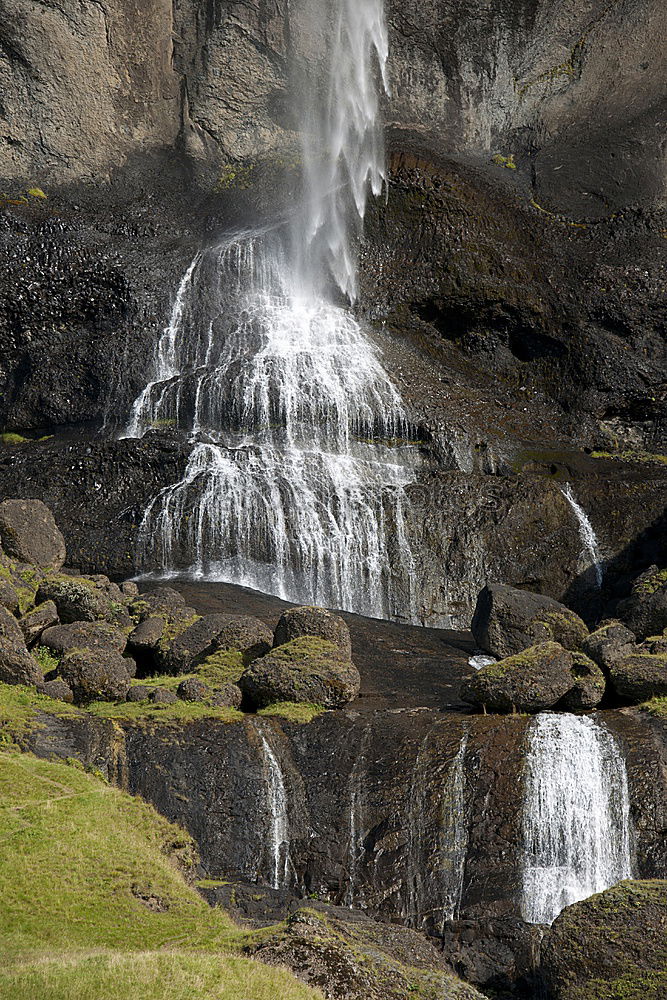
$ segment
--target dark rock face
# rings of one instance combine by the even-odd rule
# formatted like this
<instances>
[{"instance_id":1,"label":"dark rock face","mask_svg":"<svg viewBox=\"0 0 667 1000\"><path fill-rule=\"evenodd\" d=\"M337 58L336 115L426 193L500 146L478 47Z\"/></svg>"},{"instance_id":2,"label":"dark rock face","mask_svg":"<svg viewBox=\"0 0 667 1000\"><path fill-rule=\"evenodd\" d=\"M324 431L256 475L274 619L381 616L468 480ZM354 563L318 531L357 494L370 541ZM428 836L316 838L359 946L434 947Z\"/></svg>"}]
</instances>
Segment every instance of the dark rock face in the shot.
<instances>
[{"instance_id":1,"label":"dark rock face","mask_svg":"<svg viewBox=\"0 0 667 1000\"><path fill-rule=\"evenodd\" d=\"M557 643L547 642L532 646L521 653L481 668L468 682L462 691L462 696L472 704L483 706L491 711L508 712L512 711L537 712L553 706L571 690L574 685L572 654Z\"/></svg>"},{"instance_id":2,"label":"dark rock face","mask_svg":"<svg viewBox=\"0 0 667 1000\"><path fill-rule=\"evenodd\" d=\"M492 655L501 658L512 656L539 642L543 643L553 641L570 650L578 650L589 632L584 623L576 614L557 602L545 596L497 584L489 584L479 595L472 624L472 631L478 646Z\"/></svg>"},{"instance_id":3,"label":"dark rock face","mask_svg":"<svg viewBox=\"0 0 667 1000\"><path fill-rule=\"evenodd\" d=\"M351 661L341 654L339 647L330 641L307 635L278 645L272 652L253 662L240 679L239 686L252 705L261 708L277 702L308 702L331 708L343 707L358 695L361 683L359 672Z\"/></svg>"},{"instance_id":4,"label":"dark rock face","mask_svg":"<svg viewBox=\"0 0 667 1000\"><path fill-rule=\"evenodd\" d=\"M612 669L615 664L632 653L636 644L636 638L633 632L619 622L611 622L592 632L582 643L582 652L592 659L601 667L607 670Z\"/></svg>"},{"instance_id":5,"label":"dark rock face","mask_svg":"<svg viewBox=\"0 0 667 1000\"><path fill-rule=\"evenodd\" d=\"M13 614L19 611L20 605L19 597L17 591L8 580L0 580L0 605Z\"/></svg>"},{"instance_id":6,"label":"dark rock face","mask_svg":"<svg viewBox=\"0 0 667 1000\"><path fill-rule=\"evenodd\" d=\"M130 674L127 668L127 662L119 653L101 650L77 650L67 653L61 661L58 670L60 677L71 687L76 703L85 703L96 700L124 700L130 687Z\"/></svg>"},{"instance_id":7,"label":"dark rock face","mask_svg":"<svg viewBox=\"0 0 667 1000\"><path fill-rule=\"evenodd\" d=\"M163 658L168 671L177 674L186 673L193 668L196 663L203 660L217 648L221 648L217 641L221 633L225 636L229 625L228 616L222 615L209 615L200 618L177 636L171 643Z\"/></svg>"},{"instance_id":8,"label":"dark rock face","mask_svg":"<svg viewBox=\"0 0 667 1000\"><path fill-rule=\"evenodd\" d=\"M49 508L40 500L7 500L0 504L0 543L5 553L17 561L55 570L59 570L65 561L66 555L65 541Z\"/></svg>"},{"instance_id":9,"label":"dark rock face","mask_svg":"<svg viewBox=\"0 0 667 1000\"><path fill-rule=\"evenodd\" d=\"M659 1000L667 989L667 881L626 881L607 891L565 909L557 919L547 936L542 952L542 965L545 978L554 1000L602 1000L611 995L643 996L648 1000Z\"/></svg>"},{"instance_id":10,"label":"dark rock face","mask_svg":"<svg viewBox=\"0 0 667 1000\"><path fill-rule=\"evenodd\" d=\"M526 924L516 917L506 917L476 921L466 920L452 922L445 927L442 941L443 955L449 964L462 978L486 990L491 990L502 996L506 990L510 995L525 990L529 996L535 992L535 979L539 950L544 931L541 927Z\"/></svg>"},{"instance_id":11,"label":"dark rock face","mask_svg":"<svg viewBox=\"0 0 667 1000\"><path fill-rule=\"evenodd\" d=\"M322 608L308 607L290 609L282 615L275 630L274 639L274 645L278 647L303 636L312 636L320 638L334 644L347 659L351 659L352 653L351 642L349 630L346 624L341 618Z\"/></svg>"}]
</instances>

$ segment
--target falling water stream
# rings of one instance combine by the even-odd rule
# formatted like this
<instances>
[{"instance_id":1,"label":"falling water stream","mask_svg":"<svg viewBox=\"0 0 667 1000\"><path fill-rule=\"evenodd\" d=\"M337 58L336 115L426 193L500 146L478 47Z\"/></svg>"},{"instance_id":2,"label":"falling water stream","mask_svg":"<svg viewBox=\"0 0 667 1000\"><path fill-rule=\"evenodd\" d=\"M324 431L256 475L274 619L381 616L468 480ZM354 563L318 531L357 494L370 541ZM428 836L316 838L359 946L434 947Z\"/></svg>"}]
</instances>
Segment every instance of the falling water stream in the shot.
<instances>
[{"instance_id":1,"label":"falling water stream","mask_svg":"<svg viewBox=\"0 0 667 1000\"><path fill-rule=\"evenodd\" d=\"M531 923L550 924L564 907L608 888L632 874L632 837L627 776L624 762L613 736L591 717L566 714L541 714L534 719L529 730L523 828L524 853L523 866L522 911L524 919Z\"/></svg>"},{"instance_id":2,"label":"falling water stream","mask_svg":"<svg viewBox=\"0 0 667 1000\"><path fill-rule=\"evenodd\" d=\"M277 757L267 735L262 731L258 731L261 750L266 802L265 809L269 821L268 842L271 863L270 884L275 889L286 888L289 882L291 865L290 850L290 830L287 792L283 773Z\"/></svg>"},{"instance_id":3,"label":"falling water stream","mask_svg":"<svg viewBox=\"0 0 667 1000\"><path fill-rule=\"evenodd\" d=\"M378 80L384 81L388 47L382 0L343 0L331 25L329 85L323 100L312 96L303 107L304 204L286 227L234 235L215 248L197 253L181 281L169 324L157 345L153 376L134 404L124 436L141 438L151 427L169 425L189 430L193 447L183 479L161 491L145 509L138 544L145 566L247 586L285 599L347 609L377 617L417 621L413 558L405 527L405 487L414 480L419 454L400 396L382 367L379 353L350 309L334 303L333 288L353 303L357 290L355 246L370 192L380 194L384 180L384 153L378 111Z\"/></svg>"},{"instance_id":4,"label":"falling water stream","mask_svg":"<svg viewBox=\"0 0 667 1000\"><path fill-rule=\"evenodd\" d=\"M583 548L583 554L588 566L594 569L596 583L598 588L602 587L604 576L603 563L596 534L589 518L585 511L574 495L571 485L568 483L560 490L571 507L578 521L580 536Z\"/></svg>"}]
</instances>

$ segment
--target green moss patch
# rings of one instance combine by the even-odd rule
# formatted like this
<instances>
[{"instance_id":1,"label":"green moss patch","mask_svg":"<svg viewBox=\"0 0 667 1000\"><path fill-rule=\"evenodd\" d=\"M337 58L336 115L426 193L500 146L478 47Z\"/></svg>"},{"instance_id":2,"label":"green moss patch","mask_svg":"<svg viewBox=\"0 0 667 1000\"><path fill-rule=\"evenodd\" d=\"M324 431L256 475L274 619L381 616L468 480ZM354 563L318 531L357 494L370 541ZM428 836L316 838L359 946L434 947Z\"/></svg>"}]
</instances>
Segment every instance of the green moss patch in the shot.
<instances>
[{"instance_id":1,"label":"green moss patch","mask_svg":"<svg viewBox=\"0 0 667 1000\"><path fill-rule=\"evenodd\" d=\"M278 702L259 710L257 715L267 717L280 717L290 721L306 724L311 722L325 712L326 708L322 706L309 703Z\"/></svg>"}]
</instances>

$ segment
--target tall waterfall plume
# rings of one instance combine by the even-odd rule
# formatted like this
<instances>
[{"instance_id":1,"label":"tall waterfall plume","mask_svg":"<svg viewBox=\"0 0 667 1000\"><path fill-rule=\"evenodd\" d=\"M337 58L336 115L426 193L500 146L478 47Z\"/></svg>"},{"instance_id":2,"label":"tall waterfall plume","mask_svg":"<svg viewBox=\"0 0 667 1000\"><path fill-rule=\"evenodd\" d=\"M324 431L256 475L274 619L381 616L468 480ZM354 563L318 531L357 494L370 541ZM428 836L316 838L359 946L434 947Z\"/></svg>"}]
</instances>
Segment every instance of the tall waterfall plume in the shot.
<instances>
[{"instance_id":1,"label":"tall waterfall plume","mask_svg":"<svg viewBox=\"0 0 667 1000\"><path fill-rule=\"evenodd\" d=\"M540 714L530 725L523 823L524 858L523 863L522 915L530 923L551 924L564 907L606 889L632 875L632 837L627 776L624 761L612 735L591 717L566 714Z\"/></svg>"},{"instance_id":2,"label":"tall waterfall plume","mask_svg":"<svg viewBox=\"0 0 667 1000\"><path fill-rule=\"evenodd\" d=\"M303 111L305 193L302 208L286 226L235 235L215 248L198 253L182 279L170 321L157 346L153 377L135 402L125 436L142 437L152 426L174 425L191 433L192 450L184 478L155 497L146 510L140 528L140 549L145 567L248 586L292 601L323 604L377 617L417 619L412 555L405 528L406 486L413 481L419 458L414 436L399 394L382 367L379 352L350 310L335 303L332 288L354 300L357 288L354 246L370 192L379 194L384 180L384 154L378 110L378 82L384 81L388 47L382 0L341 0L332 27L327 88L312 86L314 97Z\"/></svg>"}]
</instances>

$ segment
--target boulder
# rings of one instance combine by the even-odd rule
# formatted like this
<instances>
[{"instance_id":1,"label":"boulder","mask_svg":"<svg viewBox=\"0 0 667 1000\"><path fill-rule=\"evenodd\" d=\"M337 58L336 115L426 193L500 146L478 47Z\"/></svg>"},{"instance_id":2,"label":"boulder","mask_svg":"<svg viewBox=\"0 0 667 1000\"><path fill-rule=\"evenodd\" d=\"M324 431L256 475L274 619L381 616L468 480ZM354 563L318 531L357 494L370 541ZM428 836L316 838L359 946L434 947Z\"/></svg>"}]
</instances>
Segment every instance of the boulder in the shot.
<instances>
[{"instance_id":1,"label":"boulder","mask_svg":"<svg viewBox=\"0 0 667 1000\"><path fill-rule=\"evenodd\" d=\"M125 581L119 586L124 597L128 599L136 599L139 595L139 589L137 584L133 581Z\"/></svg>"},{"instance_id":2,"label":"boulder","mask_svg":"<svg viewBox=\"0 0 667 1000\"><path fill-rule=\"evenodd\" d=\"M605 676L599 666L582 652L576 652L571 655L573 663L571 673L574 683L572 688L564 697L561 707L568 711L582 711L591 710L597 707L603 699L606 688Z\"/></svg>"},{"instance_id":3,"label":"boulder","mask_svg":"<svg viewBox=\"0 0 667 1000\"><path fill-rule=\"evenodd\" d=\"M542 973L551 998L555 1000L605 1000L627 998L646 1000L662 1000L667 994L667 880L634 881L628 880L608 890L565 908L556 920L542 945Z\"/></svg>"},{"instance_id":4,"label":"boulder","mask_svg":"<svg viewBox=\"0 0 667 1000\"><path fill-rule=\"evenodd\" d=\"M116 609L104 590L92 580L82 577L72 577L61 574L50 574L40 583L37 593L37 602L52 601L56 606L60 620L64 624L82 621L97 621L113 617Z\"/></svg>"},{"instance_id":5,"label":"boulder","mask_svg":"<svg viewBox=\"0 0 667 1000\"><path fill-rule=\"evenodd\" d=\"M0 682L15 685L35 685L43 681L42 672L34 658L30 654L27 649L22 631L16 619L4 607L0 606Z\"/></svg>"},{"instance_id":6,"label":"boulder","mask_svg":"<svg viewBox=\"0 0 667 1000\"><path fill-rule=\"evenodd\" d=\"M611 621L603 624L582 642L582 652L591 659L600 667L608 671L617 663L635 651L636 637L625 625L617 621Z\"/></svg>"},{"instance_id":7,"label":"boulder","mask_svg":"<svg viewBox=\"0 0 667 1000\"><path fill-rule=\"evenodd\" d=\"M278 647L302 636L311 636L318 637L335 645L346 659L351 659L351 640L348 627L342 618L325 609L317 607L300 607L286 611L281 617L276 627L274 635L274 646Z\"/></svg>"},{"instance_id":8,"label":"boulder","mask_svg":"<svg viewBox=\"0 0 667 1000\"><path fill-rule=\"evenodd\" d=\"M227 622L221 626L213 642L213 648L229 651L237 651L242 653L246 661L249 662L269 652L273 644L273 635L270 629L260 620L251 616L237 615L219 616L226 617Z\"/></svg>"},{"instance_id":9,"label":"boulder","mask_svg":"<svg viewBox=\"0 0 667 1000\"><path fill-rule=\"evenodd\" d=\"M46 601L39 605L33 610L20 618L19 623L27 646L32 646L39 640L44 631L59 623L57 608L52 601Z\"/></svg>"},{"instance_id":10,"label":"boulder","mask_svg":"<svg viewBox=\"0 0 667 1000\"><path fill-rule=\"evenodd\" d=\"M9 580L0 577L0 605L13 614L16 614L19 610L20 604L18 592Z\"/></svg>"},{"instance_id":11,"label":"boulder","mask_svg":"<svg viewBox=\"0 0 667 1000\"><path fill-rule=\"evenodd\" d=\"M127 661L117 651L98 650L74 650L67 653L61 661L58 670L60 676L71 688L76 702L84 704L94 700L117 701L124 701L130 687L130 677Z\"/></svg>"},{"instance_id":12,"label":"boulder","mask_svg":"<svg viewBox=\"0 0 667 1000\"><path fill-rule=\"evenodd\" d=\"M654 566L645 572L634 582L630 597L618 604L617 614L637 636L640 640L661 632L667 627L667 569L660 570Z\"/></svg>"},{"instance_id":13,"label":"boulder","mask_svg":"<svg viewBox=\"0 0 667 1000\"><path fill-rule=\"evenodd\" d=\"M162 704L167 705L176 703L178 699L172 691L162 687L152 688L148 701L154 704Z\"/></svg>"},{"instance_id":14,"label":"boulder","mask_svg":"<svg viewBox=\"0 0 667 1000\"><path fill-rule=\"evenodd\" d=\"M166 620L162 617L153 616L143 620L129 635L127 641L128 649L142 653L150 653L156 649L165 632L166 624Z\"/></svg>"},{"instance_id":15,"label":"boulder","mask_svg":"<svg viewBox=\"0 0 667 1000\"><path fill-rule=\"evenodd\" d=\"M18 561L45 568L59 570L65 562L66 550L64 538L57 526L53 515L46 505L38 500L6 500L0 504L0 544L5 553Z\"/></svg>"},{"instance_id":16,"label":"boulder","mask_svg":"<svg viewBox=\"0 0 667 1000\"><path fill-rule=\"evenodd\" d=\"M55 700L59 700L71 704L74 702L74 696L71 687L63 680L57 677L56 679L44 682L38 685L38 692Z\"/></svg>"},{"instance_id":17,"label":"boulder","mask_svg":"<svg viewBox=\"0 0 667 1000\"><path fill-rule=\"evenodd\" d=\"M186 678L179 685L177 691L177 697L184 701L193 702L204 702L213 694L207 684L197 678Z\"/></svg>"},{"instance_id":18,"label":"boulder","mask_svg":"<svg viewBox=\"0 0 667 1000\"><path fill-rule=\"evenodd\" d=\"M229 623L229 616L224 614L214 614L199 618L172 640L167 650L163 653L162 660L165 669L174 674L180 674L189 672L195 664L203 660L217 648L217 640L220 633L224 635Z\"/></svg>"},{"instance_id":19,"label":"boulder","mask_svg":"<svg viewBox=\"0 0 667 1000\"><path fill-rule=\"evenodd\" d=\"M169 587L161 587L141 594L129 603L129 613L140 622L154 615L161 615L168 616L185 606L185 599L180 593Z\"/></svg>"},{"instance_id":20,"label":"boulder","mask_svg":"<svg viewBox=\"0 0 667 1000\"><path fill-rule=\"evenodd\" d=\"M70 651L78 649L123 653L127 644L127 639L123 632L106 622L80 621L65 625L59 625L47 629L42 633L41 644L58 654L64 654Z\"/></svg>"},{"instance_id":21,"label":"boulder","mask_svg":"<svg viewBox=\"0 0 667 1000\"><path fill-rule=\"evenodd\" d=\"M643 652L637 652L616 663L610 672L611 682L617 694L634 702L639 703L655 697L667 695L667 653L654 654Z\"/></svg>"},{"instance_id":22,"label":"boulder","mask_svg":"<svg viewBox=\"0 0 667 1000\"><path fill-rule=\"evenodd\" d=\"M211 703L217 707L240 709L242 702L243 695L240 687L232 683L226 683L214 689L211 698Z\"/></svg>"},{"instance_id":23,"label":"boulder","mask_svg":"<svg viewBox=\"0 0 667 1000\"><path fill-rule=\"evenodd\" d=\"M558 643L548 642L535 645L515 655L483 667L462 686L461 697L470 704L482 706L492 711L503 712L517 711L524 712L537 712L552 707L573 688L572 668L573 664L572 654Z\"/></svg>"},{"instance_id":24,"label":"boulder","mask_svg":"<svg viewBox=\"0 0 667 1000\"><path fill-rule=\"evenodd\" d=\"M153 688L147 685L138 684L130 687L125 698L127 702L138 702L148 700L153 690Z\"/></svg>"},{"instance_id":25,"label":"boulder","mask_svg":"<svg viewBox=\"0 0 667 1000\"><path fill-rule=\"evenodd\" d=\"M501 659L514 655L538 643L556 642L568 650L579 650L588 634L588 629L581 618L562 604L546 596L498 584L489 584L479 594L472 624L473 635L479 648Z\"/></svg>"},{"instance_id":26,"label":"boulder","mask_svg":"<svg viewBox=\"0 0 667 1000\"><path fill-rule=\"evenodd\" d=\"M663 653L667 653L667 629L662 634L648 637L641 645L638 649L647 651L647 652L656 654Z\"/></svg>"},{"instance_id":27,"label":"boulder","mask_svg":"<svg viewBox=\"0 0 667 1000\"><path fill-rule=\"evenodd\" d=\"M267 655L253 662L240 678L239 687L254 707L261 708L277 702L310 702L332 708L339 708L350 702L358 695L360 687L360 676L354 664L342 654L338 645L318 637L307 635L280 645Z\"/></svg>"}]
</instances>

